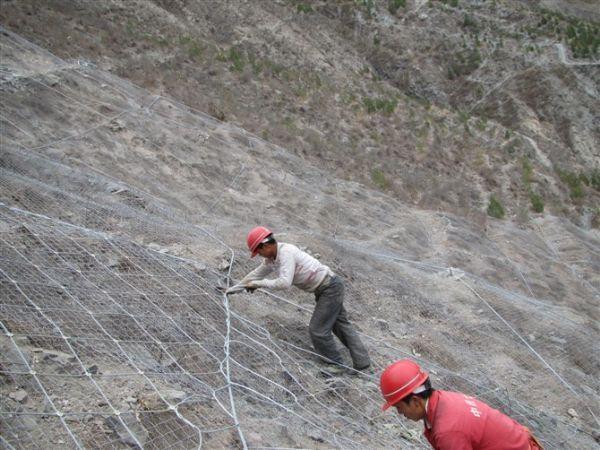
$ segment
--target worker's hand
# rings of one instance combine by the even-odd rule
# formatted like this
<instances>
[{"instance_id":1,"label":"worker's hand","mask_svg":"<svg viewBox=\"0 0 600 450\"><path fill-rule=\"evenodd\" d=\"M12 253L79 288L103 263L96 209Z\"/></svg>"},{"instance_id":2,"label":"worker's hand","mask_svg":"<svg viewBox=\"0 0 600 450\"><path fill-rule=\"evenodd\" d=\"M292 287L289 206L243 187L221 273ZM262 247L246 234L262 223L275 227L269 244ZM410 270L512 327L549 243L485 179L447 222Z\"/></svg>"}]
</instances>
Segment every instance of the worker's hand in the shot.
<instances>
[{"instance_id":1,"label":"worker's hand","mask_svg":"<svg viewBox=\"0 0 600 450\"><path fill-rule=\"evenodd\" d=\"M245 287L243 286L238 285L234 285L226 290L225 293L226 295L236 294L244 291Z\"/></svg>"},{"instance_id":2,"label":"worker's hand","mask_svg":"<svg viewBox=\"0 0 600 450\"><path fill-rule=\"evenodd\" d=\"M255 282L248 282L248 283L244 285L245 290L250 293L254 293L255 290L259 288L253 283Z\"/></svg>"}]
</instances>

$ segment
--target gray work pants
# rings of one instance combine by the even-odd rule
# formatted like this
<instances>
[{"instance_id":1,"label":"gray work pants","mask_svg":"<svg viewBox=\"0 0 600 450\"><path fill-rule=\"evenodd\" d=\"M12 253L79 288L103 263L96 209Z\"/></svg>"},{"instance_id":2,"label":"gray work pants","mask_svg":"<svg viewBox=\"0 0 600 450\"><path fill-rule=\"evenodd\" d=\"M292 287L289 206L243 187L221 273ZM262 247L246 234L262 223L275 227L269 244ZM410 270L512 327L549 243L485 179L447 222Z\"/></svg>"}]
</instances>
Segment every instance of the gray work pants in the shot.
<instances>
[{"instance_id":1,"label":"gray work pants","mask_svg":"<svg viewBox=\"0 0 600 450\"><path fill-rule=\"evenodd\" d=\"M325 286L320 286L315 292L316 305L309 326L309 332L315 350L329 362L343 364L343 360L334 340L332 331L348 349L352 358L354 368L361 369L369 365L370 361L367 350L349 321L343 306L344 290L344 285L339 276L333 276Z\"/></svg>"}]
</instances>

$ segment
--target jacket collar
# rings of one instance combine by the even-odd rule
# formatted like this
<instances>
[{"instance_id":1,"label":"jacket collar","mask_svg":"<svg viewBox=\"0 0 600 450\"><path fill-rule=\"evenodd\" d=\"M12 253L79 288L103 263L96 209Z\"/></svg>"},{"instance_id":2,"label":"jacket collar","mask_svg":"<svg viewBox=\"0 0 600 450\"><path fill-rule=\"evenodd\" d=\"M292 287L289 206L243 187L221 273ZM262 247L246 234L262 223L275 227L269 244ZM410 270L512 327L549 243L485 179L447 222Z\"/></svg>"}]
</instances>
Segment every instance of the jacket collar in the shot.
<instances>
[{"instance_id":1,"label":"jacket collar","mask_svg":"<svg viewBox=\"0 0 600 450\"><path fill-rule=\"evenodd\" d=\"M429 431L433 427L437 409L437 405L439 400L440 392L437 390L435 390L428 399L426 406L426 415L424 421L425 429Z\"/></svg>"}]
</instances>

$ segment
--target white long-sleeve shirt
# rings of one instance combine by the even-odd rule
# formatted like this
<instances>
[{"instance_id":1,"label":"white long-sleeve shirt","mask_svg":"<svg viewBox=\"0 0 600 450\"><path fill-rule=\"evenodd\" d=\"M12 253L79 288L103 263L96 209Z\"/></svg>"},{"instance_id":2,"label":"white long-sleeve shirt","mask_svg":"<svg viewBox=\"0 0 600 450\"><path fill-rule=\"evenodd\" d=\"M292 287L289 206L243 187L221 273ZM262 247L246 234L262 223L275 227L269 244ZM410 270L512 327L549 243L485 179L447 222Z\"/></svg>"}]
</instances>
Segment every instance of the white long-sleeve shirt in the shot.
<instances>
[{"instance_id":1,"label":"white long-sleeve shirt","mask_svg":"<svg viewBox=\"0 0 600 450\"><path fill-rule=\"evenodd\" d=\"M236 286L242 286L251 281L253 286L274 289L288 289L293 285L305 291L312 292L318 287L327 275L335 275L329 267L321 263L315 258L300 249L294 245L286 243L277 243L277 254L274 260L265 258L261 264L255 269L246 275ZM278 275L272 279L265 279L265 277L274 272Z\"/></svg>"}]
</instances>

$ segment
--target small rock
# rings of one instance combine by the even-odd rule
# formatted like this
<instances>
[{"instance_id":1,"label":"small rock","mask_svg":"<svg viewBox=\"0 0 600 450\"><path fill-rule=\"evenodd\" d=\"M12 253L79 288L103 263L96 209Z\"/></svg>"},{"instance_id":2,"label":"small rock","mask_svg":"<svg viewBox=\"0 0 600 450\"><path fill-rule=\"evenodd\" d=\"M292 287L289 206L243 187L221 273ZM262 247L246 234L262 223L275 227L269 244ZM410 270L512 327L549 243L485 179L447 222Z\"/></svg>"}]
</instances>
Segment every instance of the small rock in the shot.
<instances>
[{"instance_id":1,"label":"small rock","mask_svg":"<svg viewBox=\"0 0 600 450\"><path fill-rule=\"evenodd\" d=\"M564 345L567 344L567 340L565 339L554 336L549 336L548 339L553 342L560 345Z\"/></svg>"},{"instance_id":2,"label":"small rock","mask_svg":"<svg viewBox=\"0 0 600 450\"><path fill-rule=\"evenodd\" d=\"M22 389L19 389L21 390L14 391L9 394L9 398L16 401L20 403L23 403L27 401L28 395L26 391Z\"/></svg>"},{"instance_id":3,"label":"small rock","mask_svg":"<svg viewBox=\"0 0 600 450\"><path fill-rule=\"evenodd\" d=\"M413 429L408 429L410 430L404 430L401 434L402 437L407 440L415 442L419 442L421 434L422 433L418 431Z\"/></svg>"},{"instance_id":4,"label":"small rock","mask_svg":"<svg viewBox=\"0 0 600 450\"><path fill-rule=\"evenodd\" d=\"M385 332L389 331L389 323L386 321L382 319L377 319L377 324L380 328L381 330Z\"/></svg>"},{"instance_id":5,"label":"small rock","mask_svg":"<svg viewBox=\"0 0 600 450\"><path fill-rule=\"evenodd\" d=\"M167 248L163 247L156 243L149 243L146 247L150 250L156 251L160 253L168 253L169 250Z\"/></svg>"},{"instance_id":6,"label":"small rock","mask_svg":"<svg viewBox=\"0 0 600 450\"><path fill-rule=\"evenodd\" d=\"M571 408L566 412L573 418L577 418L578 416L578 414L575 409Z\"/></svg>"},{"instance_id":7,"label":"small rock","mask_svg":"<svg viewBox=\"0 0 600 450\"><path fill-rule=\"evenodd\" d=\"M108 126L111 131L116 132L120 131L124 129L124 127L120 122L116 120L112 120L109 124Z\"/></svg>"},{"instance_id":8,"label":"small rock","mask_svg":"<svg viewBox=\"0 0 600 450\"><path fill-rule=\"evenodd\" d=\"M198 271L204 271L207 269L206 265L201 263L197 261L194 261L192 264L193 268Z\"/></svg>"},{"instance_id":9,"label":"small rock","mask_svg":"<svg viewBox=\"0 0 600 450\"><path fill-rule=\"evenodd\" d=\"M97 365L93 365L88 368L87 369L88 372L92 374L98 374L98 367Z\"/></svg>"},{"instance_id":10,"label":"small rock","mask_svg":"<svg viewBox=\"0 0 600 450\"><path fill-rule=\"evenodd\" d=\"M258 433L251 431L249 432L248 432L246 436L250 442L254 445L259 444L262 442L262 436Z\"/></svg>"},{"instance_id":11,"label":"small rock","mask_svg":"<svg viewBox=\"0 0 600 450\"><path fill-rule=\"evenodd\" d=\"M229 260L223 259L218 266L218 269L221 271L225 271L229 269L230 268L230 264Z\"/></svg>"},{"instance_id":12,"label":"small rock","mask_svg":"<svg viewBox=\"0 0 600 450\"><path fill-rule=\"evenodd\" d=\"M188 396L185 392L173 389L168 389L164 390L161 390L161 393L165 399L173 403L178 403L184 400Z\"/></svg>"}]
</instances>

